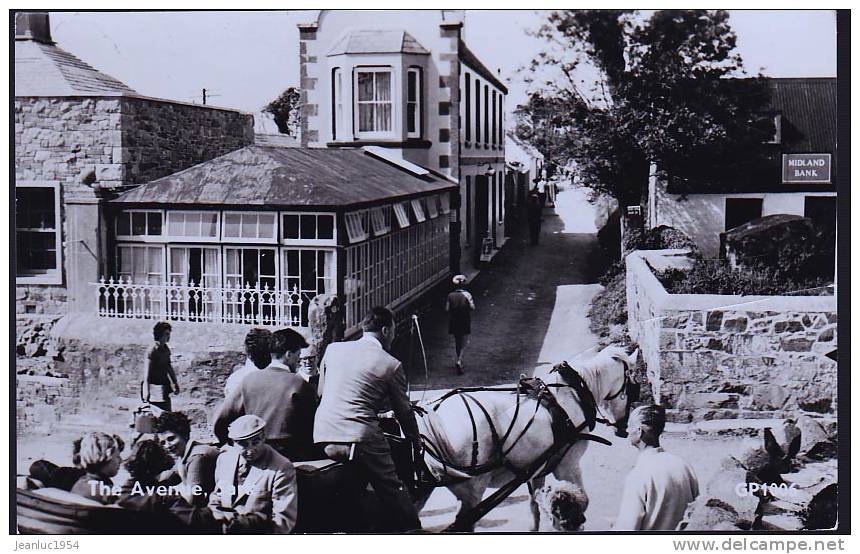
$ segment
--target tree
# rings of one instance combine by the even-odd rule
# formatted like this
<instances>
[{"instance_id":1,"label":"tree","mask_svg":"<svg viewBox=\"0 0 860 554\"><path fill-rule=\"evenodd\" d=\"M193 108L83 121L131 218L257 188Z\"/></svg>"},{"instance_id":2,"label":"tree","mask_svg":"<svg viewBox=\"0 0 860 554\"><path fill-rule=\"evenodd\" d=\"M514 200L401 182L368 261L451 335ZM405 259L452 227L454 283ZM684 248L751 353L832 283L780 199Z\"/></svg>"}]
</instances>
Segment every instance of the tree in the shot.
<instances>
[{"instance_id":1,"label":"tree","mask_svg":"<svg viewBox=\"0 0 860 554\"><path fill-rule=\"evenodd\" d=\"M548 48L537 56L530 65L527 80L539 87L517 111L516 134L539 149L547 159L559 165L575 164L582 183L596 191L611 194L623 204L638 203L647 185L651 161L676 185L730 183L767 153L763 143L774 128L762 118L769 92L762 79L731 79L743 71L742 59L735 50L736 37L728 22L728 12L699 10L659 11L646 18L630 10L553 11L536 35L548 40Z\"/></svg>"},{"instance_id":2,"label":"tree","mask_svg":"<svg viewBox=\"0 0 860 554\"><path fill-rule=\"evenodd\" d=\"M297 137L300 129L300 118L301 96L299 90L294 87L289 87L276 98L264 107L262 111L273 115L279 132L293 137Z\"/></svg>"}]
</instances>

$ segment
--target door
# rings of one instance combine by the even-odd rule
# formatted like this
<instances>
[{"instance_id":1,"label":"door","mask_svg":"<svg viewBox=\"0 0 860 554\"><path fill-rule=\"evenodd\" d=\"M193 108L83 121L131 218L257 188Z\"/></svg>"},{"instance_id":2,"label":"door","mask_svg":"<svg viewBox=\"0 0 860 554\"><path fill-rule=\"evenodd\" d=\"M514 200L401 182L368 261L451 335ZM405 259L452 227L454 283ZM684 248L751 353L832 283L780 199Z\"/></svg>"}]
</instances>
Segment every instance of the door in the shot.
<instances>
[{"instance_id":1,"label":"door","mask_svg":"<svg viewBox=\"0 0 860 554\"><path fill-rule=\"evenodd\" d=\"M725 230L727 231L750 221L762 217L762 210L763 200L759 198L725 198Z\"/></svg>"},{"instance_id":2,"label":"door","mask_svg":"<svg viewBox=\"0 0 860 554\"><path fill-rule=\"evenodd\" d=\"M275 323L277 311L276 292L277 276L276 253L274 248L225 247L225 290L224 308L225 316L231 321L238 323Z\"/></svg>"}]
</instances>

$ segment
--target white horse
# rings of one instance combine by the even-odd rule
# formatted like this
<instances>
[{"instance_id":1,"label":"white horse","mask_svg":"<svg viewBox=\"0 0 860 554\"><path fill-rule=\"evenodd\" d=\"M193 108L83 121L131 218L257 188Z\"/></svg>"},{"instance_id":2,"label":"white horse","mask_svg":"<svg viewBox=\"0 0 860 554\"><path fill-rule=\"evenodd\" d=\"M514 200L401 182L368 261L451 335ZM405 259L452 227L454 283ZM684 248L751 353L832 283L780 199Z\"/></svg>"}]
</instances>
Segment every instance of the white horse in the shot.
<instances>
[{"instance_id":1,"label":"white horse","mask_svg":"<svg viewBox=\"0 0 860 554\"><path fill-rule=\"evenodd\" d=\"M426 447L425 460L432 473L443 481L460 502L457 519L462 530L473 530L474 522L464 522L463 518L480 502L486 489L502 487L518 476L514 474L534 465L554 444L551 413L532 397L518 396L511 386L509 391L485 390L452 392L440 402L436 400L425 406L429 413L417 419ZM629 407L627 399L628 372L635 360L638 350L629 355L622 347L609 346L586 362L577 362L574 367L609 423L617 427L617 434L626 435L626 421ZM529 484L534 532L540 528L540 511L534 494L543 484L544 477L550 473L560 480L573 483L583 491L580 461L588 446L588 440L580 439L561 449L557 463L543 463ZM576 427L587 433L586 420L588 400L579 398L570 381L577 379L559 363L560 372L549 366L536 368L534 375L548 385L566 415ZM568 514L568 520L584 519L584 511L587 506L587 495L583 503L567 503L580 506L581 514Z\"/></svg>"}]
</instances>

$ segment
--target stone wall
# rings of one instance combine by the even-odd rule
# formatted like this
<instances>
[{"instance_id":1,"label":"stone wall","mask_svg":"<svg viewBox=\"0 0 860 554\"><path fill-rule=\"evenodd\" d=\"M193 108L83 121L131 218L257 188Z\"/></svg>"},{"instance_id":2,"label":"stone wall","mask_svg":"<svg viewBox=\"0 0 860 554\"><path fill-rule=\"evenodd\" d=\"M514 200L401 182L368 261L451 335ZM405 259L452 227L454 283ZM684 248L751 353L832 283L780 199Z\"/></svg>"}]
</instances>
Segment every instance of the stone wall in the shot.
<instances>
[{"instance_id":1,"label":"stone wall","mask_svg":"<svg viewBox=\"0 0 860 554\"><path fill-rule=\"evenodd\" d=\"M22 279L16 294L16 313L65 313L69 293L79 283L94 282L98 277L98 265L103 259L98 217L94 212L87 216L85 207L74 218L70 218L71 206L91 205L94 209L98 201L94 186L109 187L140 183L172 173L253 143L253 116L235 111L140 97L16 97L15 102L15 182L59 183L63 205L61 209L62 226L61 230L63 270L59 285L26 285ZM82 276L77 274L82 270L94 274Z\"/></svg>"},{"instance_id":2,"label":"stone wall","mask_svg":"<svg viewBox=\"0 0 860 554\"><path fill-rule=\"evenodd\" d=\"M656 400L676 410L680 416L701 419L724 417L780 417L800 411L835 414L837 398L837 363L824 356L837 348L836 301L834 297L750 297L711 295L670 295L652 272L670 267L685 268L691 263L682 250L636 251L626 258L629 333L640 345Z\"/></svg>"},{"instance_id":3,"label":"stone wall","mask_svg":"<svg viewBox=\"0 0 860 554\"><path fill-rule=\"evenodd\" d=\"M254 140L253 116L232 110L142 98L127 97L122 99L121 115L122 147L120 151L114 152L115 160L123 165L125 173L124 178L125 184L138 184L171 174L251 144Z\"/></svg>"},{"instance_id":4,"label":"stone wall","mask_svg":"<svg viewBox=\"0 0 860 554\"><path fill-rule=\"evenodd\" d=\"M48 326L53 349L60 354L30 371L31 363L19 363L21 373L17 377L17 420L19 432L46 433L63 418L73 414L85 415L95 420L99 418L114 419L120 412L129 415L140 403L139 385L141 380L145 353L152 344L153 321L120 321L79 314L70 314ZM205 423L212 409L223 397L223 385L235 366L244 362L243 341L250 326L228 325L202 325L175 321L170 344L173 364L182 392L173 399L174 408L187 412L198 426Z\"/></svg>"}]
</instances>

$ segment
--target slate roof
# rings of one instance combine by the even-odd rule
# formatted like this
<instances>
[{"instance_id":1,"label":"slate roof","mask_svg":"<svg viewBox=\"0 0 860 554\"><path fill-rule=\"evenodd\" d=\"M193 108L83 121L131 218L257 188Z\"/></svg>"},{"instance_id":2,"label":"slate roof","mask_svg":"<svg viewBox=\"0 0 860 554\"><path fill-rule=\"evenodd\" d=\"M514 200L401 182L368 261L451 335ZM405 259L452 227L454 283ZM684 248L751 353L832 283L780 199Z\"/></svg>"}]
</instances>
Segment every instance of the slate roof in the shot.
<instances>
[{"instance_id":1,"label":"slate roof","mask_svg":"<svg viewBox=\"0 0 860 554\"><path fill-rule=\"evenodd\" d=\"M113 96L138 95L135 91L120 81L104 73L100 72L71 54L53 44L29 40L15 40L15 96L22 97L53 96Z\"/></svg>"},{"instance_id":2,"label":"slate roof","mask_svg":"<svg viewBox=\"0 0 860 554\"><path fill-rule=\"evenodd\" d=\"M774 112L782 114L782 141L787 151L794 153L835 153L837 130L837 78L775 78L768 80L772 90L771 108Z\"/></svg>"},{"instance_id":3,"label":"slate roof","mask_svg":"<svg viewBox=\"0 0 860 554\"><path fill-rule=\"evenodd\" d=\"M357 149L292 148L252 145L235 151L168 176L146 183L120 195L112 202L126 204L198 205L333 208L379 203L386 200L410 197L457 188L454 184L428 175L419 177Z\"/></svg>"},{"instance_id":4,"label":"slate roof","mask_svg":"<svg viewBox=\"0 0 860 554\"><path fill-rule=\"evenodd\" d=\"M430 55L430 53L413 37L407 32L403 30L359 29L349 32L336 42L328 56L347 54L398 53Z\"/></svg>"}]
</instances>

